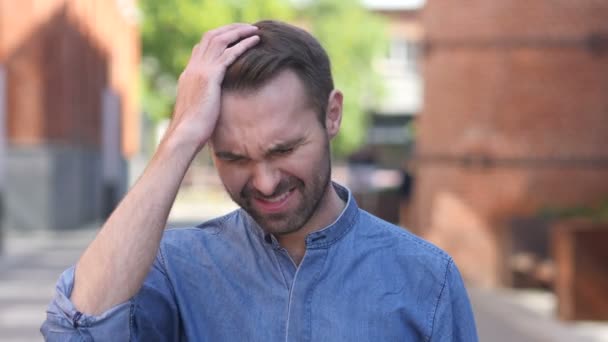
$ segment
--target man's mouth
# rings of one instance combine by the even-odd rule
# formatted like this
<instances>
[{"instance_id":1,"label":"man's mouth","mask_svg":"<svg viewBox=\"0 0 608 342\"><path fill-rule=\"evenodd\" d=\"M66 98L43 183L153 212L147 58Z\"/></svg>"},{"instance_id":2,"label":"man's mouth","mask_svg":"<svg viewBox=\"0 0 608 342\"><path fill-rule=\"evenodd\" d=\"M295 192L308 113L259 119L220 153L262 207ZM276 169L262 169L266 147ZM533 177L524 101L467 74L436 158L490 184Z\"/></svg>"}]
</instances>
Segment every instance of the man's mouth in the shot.
<instances>
[{"instance_id":1,"label":"man's mouth","mask_svg":"<svg viewBox=\"0 0 608 342\"><path fill-rule=\"evenodd\" d=\"M254 197L254 200L257 205L263 212L272 213L281 211L285 209L295 189L293 188L276 196L270 197Z\"/></svg>"},{"instance_id":2,"label":"man's mouth","mask_svg":"<svg viewBox=\"0 0 608 342\"><path fill-rule=\"evenodd\" d=\"M276 203L281 201L283 200L290 194L291 190L288 190L282 194L269 198L261 198L261 200L272 203Z\"/></svg>"}]
</instances>

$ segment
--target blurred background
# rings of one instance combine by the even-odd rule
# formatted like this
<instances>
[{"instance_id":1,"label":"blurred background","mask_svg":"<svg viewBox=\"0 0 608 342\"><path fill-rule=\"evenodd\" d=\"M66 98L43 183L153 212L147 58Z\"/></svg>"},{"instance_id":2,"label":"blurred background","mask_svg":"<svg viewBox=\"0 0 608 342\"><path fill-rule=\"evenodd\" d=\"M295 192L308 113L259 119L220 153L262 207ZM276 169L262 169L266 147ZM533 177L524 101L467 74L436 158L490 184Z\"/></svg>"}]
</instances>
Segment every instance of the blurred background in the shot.
<instances>
[{"instance_id":1,"label":"blurred background","mask_svg":"<svg viewBox=\"0 0 608 342\"><path fill-rule=\"evenodd\" d=\"M148 0L0 0L0 341L36 341L59 273L76 261L101 224L145 167L168 123L176 93L176 81L203 32L233 21L253 22L267 18L285 20L309 30L322 42L330 55L336 86L346 94L342 132L333 143L334 179L351 187L361 207L433 242L453 256L468 285L482 341L608 341L608 0L478 0L456 1L426 0L176 0L170 1ZM169 226L188 226L233 210L205 149L196 159L185 178L170 217Z\"/></svg>"}]
</instances>

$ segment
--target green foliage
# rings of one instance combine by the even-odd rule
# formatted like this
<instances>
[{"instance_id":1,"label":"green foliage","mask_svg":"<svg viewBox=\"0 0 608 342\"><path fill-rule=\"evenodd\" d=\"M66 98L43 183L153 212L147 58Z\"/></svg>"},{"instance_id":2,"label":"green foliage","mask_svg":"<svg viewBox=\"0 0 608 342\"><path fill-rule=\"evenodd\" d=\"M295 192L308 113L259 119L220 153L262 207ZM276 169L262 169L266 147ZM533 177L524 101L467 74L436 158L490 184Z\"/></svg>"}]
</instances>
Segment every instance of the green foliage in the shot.
<instances>
[{"instance_id":1,"label":"green foliage","mask_svg":"<svg viewBox=\"0 0 608 342\"><path fill-rule=\"evenodd\" d=\"M386 47L385 31L381 20L368 13L354 1L332 0L300 1L301 7L296 8L291 1L281 0L174 0L170 1L140 0L139 4L144 18L141 27L143 56L141 88L144 109L155 122L169 116L175 100L176 81L187 62L192 48L201 38L204 32L232 22L253 22L268 18L291 22L303 22L320 41L330 56L336 88L343 91L345 100L344 117L340 134L333 143L334 151L339 158L355 148L363 141L367 125L362 99L377 97L381 92L381 83L372 70L372 58Z\"/></svg>"},{"instance_id":2,"label":"green foliage","mask_svg":"<svg viewBox=\"0 0 608 342\"><path fill-rule=\"evenodd\" d=\"M318 0L310 3L309 7L304 10L304 17L310 19L312 33L322 42L330 57L335 86L344 93L344 110L341 131L333 143L335 155L339 157L344 156L358 147L364 140L368 124L368 118L363 101L366 99L379 97L382 92L382 82L372 68L372 60L383 52L387 45L385 28L381 19L373 15L352 1L334 0Z\"/></svg>"},{"instance_id":3,"label":"green foliage","mask_svg":"<svg viewBox=\"0 0 608 342\"><path fill-rule=\"evenodd\" d=\"M176 81L190 57L193 46L199 42L205 32L223 25L234 22L253 22L266 17L284 20L289 20L293 18L294 13L289 4L279 0L250 1L242 0L228 0L224 1L206 0L175 0L169 1L147 0L139 0L139 6L144 18L141 27L143 57L142 62L142 96L144 109L154 121L169 117L175 100Z\"/></svg>"}]
</instances>

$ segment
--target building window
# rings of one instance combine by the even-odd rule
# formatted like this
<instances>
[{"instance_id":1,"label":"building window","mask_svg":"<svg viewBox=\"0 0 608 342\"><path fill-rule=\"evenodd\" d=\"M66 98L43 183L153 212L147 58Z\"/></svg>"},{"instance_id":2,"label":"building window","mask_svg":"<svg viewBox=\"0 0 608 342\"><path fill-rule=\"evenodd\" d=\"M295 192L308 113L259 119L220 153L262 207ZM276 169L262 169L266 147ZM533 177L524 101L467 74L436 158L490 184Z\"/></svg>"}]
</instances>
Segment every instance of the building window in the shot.
<instances>
[{"instance_id":1,"label":"building window","mask_svg":"<svg viewBox=\"0 0 608 342\"><path fill-rule=\"evenodd\" d=\"M401 63L403 63L406 69L411 70L418 70L418 60L420 47L418 42L410 40L402 39L393 39L390 43L388 57L389 60Z\"/></svg>"}]
</instances>

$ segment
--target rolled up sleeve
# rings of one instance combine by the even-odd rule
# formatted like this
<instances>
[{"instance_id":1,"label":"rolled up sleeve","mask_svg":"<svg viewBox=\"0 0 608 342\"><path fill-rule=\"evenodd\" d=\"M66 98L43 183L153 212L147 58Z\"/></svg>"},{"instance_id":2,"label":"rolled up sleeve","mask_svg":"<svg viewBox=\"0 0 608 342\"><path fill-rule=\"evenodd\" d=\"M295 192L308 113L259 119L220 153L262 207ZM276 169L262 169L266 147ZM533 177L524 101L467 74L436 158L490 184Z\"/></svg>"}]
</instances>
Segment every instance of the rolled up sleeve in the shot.
<instances>
[{"instance_id":1,"label":"rolled up sleeve","mask_svg":"<svg viewBox=\"0 0 608 342\"><path fill-rule=\"evenodd\" d=\"M62 273L56 285L56 292L47 310L47 317L40 330L46 341L126 341L179 340L179 315L172 287L166 275L160 258L157 258L139 292L127 302L118 305L99 315L89 315L79 312L69 298L74 284L75 267L71 267Z\"/></svg>"}]
</instances>

